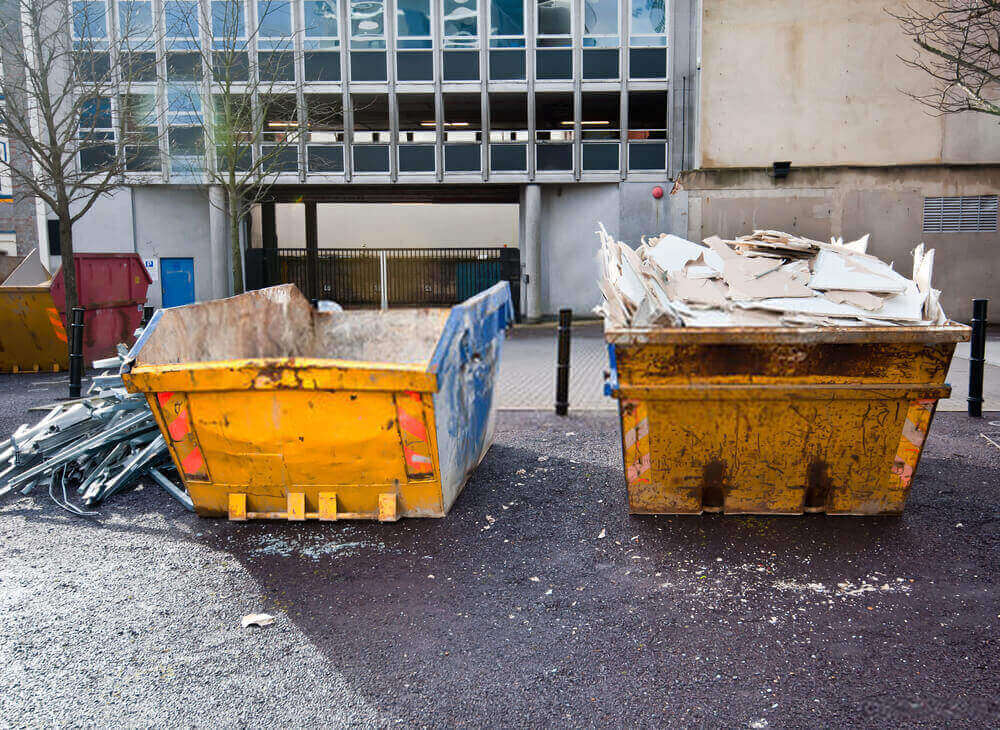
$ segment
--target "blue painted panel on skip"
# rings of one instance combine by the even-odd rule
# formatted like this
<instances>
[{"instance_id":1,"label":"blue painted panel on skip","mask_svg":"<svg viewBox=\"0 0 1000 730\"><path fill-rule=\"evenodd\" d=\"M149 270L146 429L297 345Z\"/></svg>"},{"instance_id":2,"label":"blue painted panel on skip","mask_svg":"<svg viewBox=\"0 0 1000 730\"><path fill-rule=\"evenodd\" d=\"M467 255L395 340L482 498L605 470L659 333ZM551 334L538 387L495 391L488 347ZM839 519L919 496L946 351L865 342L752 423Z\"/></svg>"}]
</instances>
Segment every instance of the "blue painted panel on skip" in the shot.
<instances>
[{"instance_id":1,"label":"blue painted panel on skip","mask_svg":"<svg viewBox=\"0 0 1000 730\"><path fill-rule=\"evenodd\" d=\"M438 387L434 402L439 462L445 511L452 504L469 476L485 455L492 441L496 410L493 396L505 332L513 321L513 306L508 282L503 281L452 308L427 370L437 375Z\"/></svg>"}]
</instances>

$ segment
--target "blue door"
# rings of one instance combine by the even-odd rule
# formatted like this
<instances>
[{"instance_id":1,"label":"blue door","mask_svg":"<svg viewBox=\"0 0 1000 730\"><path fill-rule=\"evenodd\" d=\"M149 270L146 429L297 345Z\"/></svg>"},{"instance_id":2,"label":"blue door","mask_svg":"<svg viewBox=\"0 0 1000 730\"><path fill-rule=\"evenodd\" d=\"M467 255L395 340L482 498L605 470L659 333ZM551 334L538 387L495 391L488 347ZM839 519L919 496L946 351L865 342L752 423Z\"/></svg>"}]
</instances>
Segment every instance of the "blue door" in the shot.
<instances>
[{"instance_id":1,"label":"blue door","mask_svg":"<svg viewBox=\"0 0 1000 730\"><path fill-rule=\"evenodd\" d=\"M189 304L195 302L195 295L193 269L193 258L160 258L160 264L162 303L164 308Z\"/></svg>"}]
</instances>

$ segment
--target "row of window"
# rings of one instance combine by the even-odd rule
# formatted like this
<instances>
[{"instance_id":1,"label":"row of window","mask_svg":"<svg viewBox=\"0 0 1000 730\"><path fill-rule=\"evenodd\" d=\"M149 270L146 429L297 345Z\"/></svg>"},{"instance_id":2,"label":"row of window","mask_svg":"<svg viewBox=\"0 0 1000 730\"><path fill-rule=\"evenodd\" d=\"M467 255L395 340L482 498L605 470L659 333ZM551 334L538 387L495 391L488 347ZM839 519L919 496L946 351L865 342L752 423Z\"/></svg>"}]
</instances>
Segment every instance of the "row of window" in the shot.
<instances>
[{"instance_id":1,"label":"row of window","mask_svg":"<svg viewBox=\"0 0 1000 730\"><path fill-rule=\"evenodd\" d=\"M537 142L574 140L578 132L584 140L666 139L668 93L660 91L581 92L578 118L573 92L538 92L531 96L531 120L529 124L529 95L522 92L491 92L484 98L478 93L444 93L439 111L434 93L378 94L349 94L347 109L341 94L304 94L301 118L296 94L214 96L211 109L204 110L200 85L168 87L163 122L153 94L132 94L120 98L98 98L84 105L79 119L81 138L114 141L117 126L126 133L125 143L153 142L162 127L188 127L211 128L217 137L224 129L243 139L252 139L254 126L261 123L264 141L283 140L290 136L305 134L305 141L343 141L346 119L356 141L388 142L391 128L399 132L399 141L435 141L439 124L446 141L482 141L488 133L488 141L527 141L529 126L534 128Z\"/></svg>"},{"instance_id":2,"label":"row of window","mask_svg":"<svg viewBox=\"0 0 1000 730\"><path fill-rule=\"evenodd\" d=\"M526 79L526 51L521 49L494 49L489 52L487 66L488 79L494 81L522 81ZM619 49L583 49L580 75L585 81L616 80L620 78ZM387 54L383 51L351 51L348 58L349 72L353 82L384 83L388 79ZM663 80L667 73L667 54L665 48L644 48L629 50L629 78L636 80ZM262 51L257 54L258 77L265 86L274 82L294 82L296 78L295 53L288 51ZM571 80L573 76L573 57L570 49L537 49L535 53L535 79L541 81ZM339 51L305 51L303 55L303 81L339 83L342 79ZM396 77L399 82L430 82L434 80L434 63L432 51L396 51ZM479 51L447 50L442 53L442 76L444 81L480 81ZM249 54L214 51L212 62L213 77L216 81L247 82L250 73ZM199 52L173 51L166 55L167 82L199 81L202 77L203 59ZM131 83L154 82L157 77L155 53L133 53L123 60L123 77ZM110 78L110 62L106 54L81 58L80 71L85 81Z\"/></svg>"},{"instance_id":3,"label":"row of window","mask_svg":"<svg viewBox=\"0 0 1000 730\"><path fill-rule=\"evenodd\" d=\"M204 146L199 128L171 128L170 133L173 172L178 174L199 173ZM627 170L631 172L663 172L666 168L666 142L654 141L629 141L625 149ZM617 172L621 166L619 142L584 142L581 146L581 169L585 172ZM523 173L527 171L528 145L523 143L492 143L488 150L489 170L494 173ZM479 173L482 165L481 144L460 142L443 144L443 171L451 173ZM355 144L352 148L352 169L355 174L387 174L390 170L391 147L387 144ZM336 144L306 145L305 170L313 174L340 174L344 172L344 145ZM399 144L397 151L397 169L402 173L435 173L437 168L436 153L434 144ZM573 171L573 144L569 142L549 142L535 147L535 167L538 172L568 173ZM124 148L127 169L138 172L154 172L162 170L158 147L137 145ZM265 146L261 151L271 172L294 173L298 171L298 147ZM113 145L96 145L81 151L81 163L85 169L100 169L116 153ZM247 169L250 160L246 157L235 161L236 169Z\"/></svg>"},{"instance_id":4,"label":"row of window","mask_svg":"<svg viewBox=\"0 0 1000 730\"><path fill-rule=\"evenodd\" d=\"M152 0L73 0L72 5L75 39L103 42L110 36L110 28L133 45L142 45L162 36L169 50L196 48L203 31L217 44L253 38L261 48L269 49L290 44L294 32L301 31L305 50L327 50L342 47L337 0L259 0L246 4L238 0L210 0L204 12L196 0L164 0L162 23L154 23ZM620 42L620 0L583 0L578 6L573 0L442 0L438 20L443 48L463 49L480 48L479 3L488 3L489 48L523 48L526 44L525 13L533 7L536 24L537 47L569 47L578 31L584 47L617 47ZM352 50L387 49L385 0L348 0L350 19L344 30L350 35L345 44ZM667 45L666 0L621 0L627 3L630 47L659 47ZM396 0L396 49L428 49L432 47L434 17L430 0ZM254 12L254 22L247 22L248 9Z\"/></svg>"}]
</instances>

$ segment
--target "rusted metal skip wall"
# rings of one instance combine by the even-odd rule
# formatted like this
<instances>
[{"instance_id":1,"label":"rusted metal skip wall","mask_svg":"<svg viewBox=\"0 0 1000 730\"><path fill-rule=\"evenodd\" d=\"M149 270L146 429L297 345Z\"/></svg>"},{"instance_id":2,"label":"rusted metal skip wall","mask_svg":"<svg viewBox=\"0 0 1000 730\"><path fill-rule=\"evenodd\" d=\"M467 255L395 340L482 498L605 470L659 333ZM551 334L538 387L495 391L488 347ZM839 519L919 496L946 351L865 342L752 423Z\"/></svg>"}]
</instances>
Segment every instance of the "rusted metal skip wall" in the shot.
<instances>
[{"instance_id":1,"label":"rusted metal skip wall","mask_svg":"<svg viewBox=\"0 0 1000 730\"><path fill-rule=\"evenodd\" d=\"M797 331L789 328L727 331L744 342L725 343L726 329L607 332L612 369L611 394L620 399L623 457L631 513L696 513L719 510L728 513L799 514L806 512L869 515L902 513L938 398L951 394L944 381L956 341L968 338L968 327L949 326Z\"/></svg>"}]
</instances>

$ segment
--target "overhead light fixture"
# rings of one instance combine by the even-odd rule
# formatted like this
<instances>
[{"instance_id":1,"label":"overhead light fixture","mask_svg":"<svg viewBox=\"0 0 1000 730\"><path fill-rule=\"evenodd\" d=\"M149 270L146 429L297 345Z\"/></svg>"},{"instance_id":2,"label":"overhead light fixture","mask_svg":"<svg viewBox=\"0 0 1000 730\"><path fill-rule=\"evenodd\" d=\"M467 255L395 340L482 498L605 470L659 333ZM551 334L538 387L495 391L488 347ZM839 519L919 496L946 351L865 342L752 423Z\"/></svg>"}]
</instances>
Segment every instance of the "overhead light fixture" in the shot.
<instances>
[{"instance_id":1,"label":"overhead light fixture","mask_svg":"<svg viewBox=\"0 0 1000 730\"><path fill-rule=\"evenodd\" d=\"M444 122L443 125L445 127L468 127L470 122ZM436 126L436 122L432 121L425 121L420 123L422 127L432 127Z\"/></svg>"},{"instance_id":2,"label":"overhead light fixture","mask_svg":"<svg viewBox=\"0 0 1000 730\"><path fill-rule=\"evenodd\" d=\"M589 121L585 120L586 121L581 121L581 126L606 126L610 125L610 121L604 120L593 120ZM573 121L562 121L560 124L563 126L572 126L576 123Z\"/></svg>"},{"instance_id":3,"label":"overhead light fixture","mask_svg":"<svg viewBox=\"0 0 1000 730\"><path fill-rule=\"evenodd\" d=\"M292 121L272 121L268 122L268 128L288 128L297 127L299 123Z\"/></svg>"}]
</instances>

